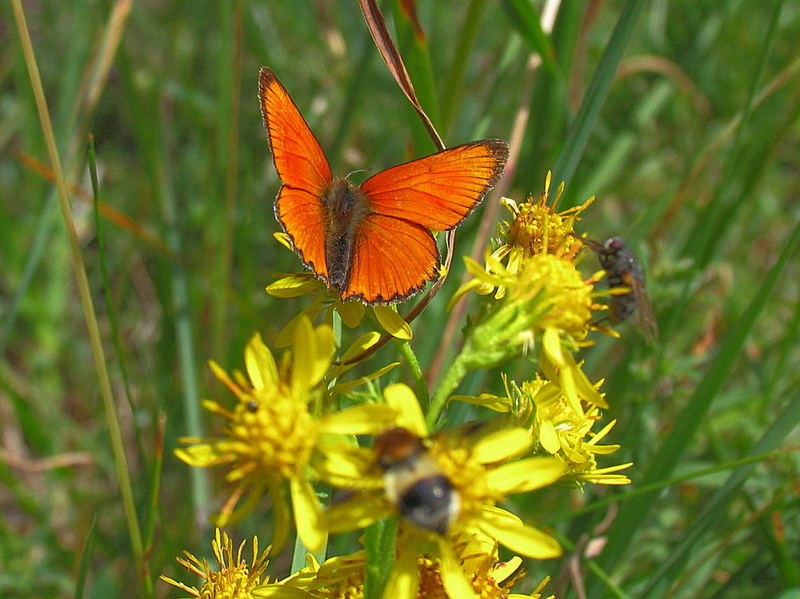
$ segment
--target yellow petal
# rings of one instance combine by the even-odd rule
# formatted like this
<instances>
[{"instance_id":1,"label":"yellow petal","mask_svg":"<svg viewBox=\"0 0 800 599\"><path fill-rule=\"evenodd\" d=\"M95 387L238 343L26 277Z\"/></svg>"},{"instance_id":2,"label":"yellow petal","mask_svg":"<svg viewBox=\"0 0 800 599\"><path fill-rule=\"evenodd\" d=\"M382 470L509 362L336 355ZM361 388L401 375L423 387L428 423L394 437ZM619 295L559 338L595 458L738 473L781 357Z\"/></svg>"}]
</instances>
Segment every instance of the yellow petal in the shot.
<instances>
[{"instance_id":1,"label":"yellow petal","mask_svg":"<svg viewBox=\"0 0 800 599\"><path fill-rule=\"evenodd\" d=\"M522 454L531 446L532 441L527 429L516 427L511 429L501 430L487 435L479 439L473 447L473 457L481 463L485 464L503 461Z\"/></svg>"},{"instance_id":2,"label":"yellow petal","mask_svg":"<svg viewBox=\"0 0 800 599\"><path fill-rule=\"evenodd\" d=\"M384 398L387 403L398 412L397 425L406 428L411 432L421 437L427 437L427 426L418 401L414 393L406 384L399 383L388 386L384 390Z\"/></svg>"},{"instance_id":3,"label":"yellow petal","mask_svg":"<svg viewBox=\"0 0 800 599\"><path fill-rule=\"evenodd\" d=\"M498 493L504 495L523 492L544 487L558 480L564 474L565 466L559 459L547 457L537 457L522 460L502 465L489 471L486 476L486 481L489 488Z\"/></svg>"},{"instance_id":4,"label":"yellow petal","mask_svg":"<svg viewBox=\"0 0 800 599\"><path fill-rule=\"evenodd\" d=\"M302 275L290 275L273 282L266 287L266 292L274 297L289 298L306 295L315 291L320 287L320 283L309 276L300 274Z\"/></svg>"},{"instance_id":5,"label":"yellow petal","mask_svg":"<svg viewBox=\"0 0 800 599\"><path fill-rule=\"evenodd\" d=\"M362 385L383 375L393 369L401 363L398 362L393 362L367 375L358 378L351 381L347 381L336 385L330 389L330 394L345 394L354 388Z\"/></svg>"},{"instance_id":6,"label":"yellow petal","mask_svg":"<svg viewBox=\"0 0 800 599\"><path fill-rule=\"evenodd\" d=\"M338 503L333 503L321 516L320 523L323 528L332 533L341 532L363 528L394 513L394 509L383 494L371 493L369 494L360 494Z\"/></svg>"},{"instance_id":7,"label":"yellow petal","mask_svg":"<svg viewBox=\"0 0 800 599\"><path fill-rule=\"evenodd\" d=\"M233 455L219 452L213 444L200 444L189 447L175 449L175 455L180 459L190 466L201 467L208 467L231 462L236 458Z\"/></svg>"},{"instance_id":8,"label":"yellow petal","mask_svg":"<svg viewBox=\"0 0 800 599\"><path fill-rule=\"evenodd\" d=\"M503 582L517 571L522 563L522 559L517 556L514 556L506 562L499 563L493 567L491 574L492 579L499 583Z\"/></svg>"},{"instance_id":9,"label":"yellow petal","mask_svg":"<svg viewBox=\"0 0 800 599\"><path fill-rule=\"evenodd\" d=\"M543 333L542 342L543 348L546 354L556 366L564 366L565 363L561 345L561 341L557 329L548 326Z\"/></svg>"},{"instance_id":10,"label":"yellow petal","mask_svg":"<svg viewBox=\"0 0 800 599\"><path fill-rule=\"evenodd\" d=\"M374 434L379 433L392 425L397 415L396 411L391 407L385 404L365 404L351 407L339 412L325 416L321 422L322 432L333 434Z\"/></svg>"},{"instance_id":11,"label":"yellow petal","mask_svg":"<svg viewBox=\"0 0 800 599\"><path fill-rule=\"evenodd\" d=\"M383 599L416 599L419 586L419 574L417 558L417 553L410 551L399 551L394 566L391 572L382 596Z\"/></svg>"},{"instance_id":12,"label":"yellow petal","mask_svg":"<svg viewBox=\"0 0 800 599\"><path fill-rule=\"evenodd\" d=\"M274 232L273 235L274 239L286 248L293 251L291 241L287 234L283 232Z\"/></svg>"},{"instance_id":13,"label":"yellow petal","mask_svg":"<svg viewBox=\"0 0 800 599\"><path fill-rule=\"evenodd\" d=\"M472 289L479 288L482 284L480 280L476 279L471 279L466 283L459 288L450 299L447 304L445 309L449 312L452 308L459 300L462 297Z\"/></svg>"},{"instance_id":14,"label":"yellow petal","mask_svg":"<svg viewBox=\"0 0 800 599\"><path fill-rule=\"evenodd\" d=\"M502 277L496 276L488 272L484 267L474 260L466 256L465 255L464 261L468 271L478 280L482 283L490 285L493 287L501 286L506 282Z\"/></svg>"},{"instance_id":15,"label":"yellow petal","mask_svg":"<svg viewBox=\"0 0 800 599\"><path fill-rule=\"evenodd\" d=\"M382 475L372 473L376 465L375 453L371 449L341 445L337 447L323 447L322 457L316 458L312 464L315 471L327 482L338 487L363 490L383 490L384 482Z\"/></svg>"},{"instance_id":16,"label":"yellow petal","mask_svg":"<svg viewBox=\"0 0 800 599\"><path fill-rule=\"evenodd\" d=\"M540 426L539 435L539 440L543 448L550 453L553 454L557 453L561 448L560 440L552 422L548 419L543 421Z\"/></svg>"},{"instance_id":17,"label":"yellow petal","mask_svg":"<svg viewBox=\"0 0 800 599\"><path fill-rule=\"evenodd\" d=\"M345 362L359 355L374 344L380 339L381 335L377 332L371 331L360 336L353 343L344 353L339 360ZM342 369L337 371L340 373L356 365L354 363L340 368Z\"/></svg>"},{"instance_id":18,"label":"yellow petal","mask_svg":"<svg viewBox=\"0 0 800 599\"><path fill-rule=\"evenodd\" d=\"M449 540L444 538L439 538L440 566L440 571L442 578L442 582L449 597L454 597L466 599L479 599L472 586L467 580L458 559L454 553Z\"/></svg>"},{"instance_id":19,"label":"yellow petal","mask_svg":"<svg viewBox=\"0 0 800 599\"><path fill-rule=\"evenodd\" d=\"M484 407L500 413L507 413L511 411L511 401L508 397L498 396L487 393L483 393L477 396L454 395L448 398L448 402L453 401L460 401Z\"/></svg>"},{"instance_id":20,"label":"yellow petal","mask_svg":"<svg viewBox=\"0 0 800 599\"><path fill-rule=\"evenodd\" d=\"M260 333L255 333L248 343L245 350L245 363L248 375L252 385L256 389L262 389L276 385L278 381L278 375L276 363L272 355L262 339Z\"/></svg>"},{"instance_id":21,"label":"yellow petal","mask_svg":"<svg viewBox=\"0 0 800 599\"><path fill-rule=\"evenodd\" d=\"M249 594L258 599L309 599L311 596L308 591L302 588L289 586L282 581L281 583L263 585L250 590Z\"/></svg>"},{"instance_id":22,"label":"yellow petal","mask_svg":"<svg viewBox=\"0 0 800 599\"><path fill-rule=\"evenodd\" d=\"M279 332L276 337L274 344L275 348L282 348L290 346L294 343L296 330L299 323L303 318L313 319L322 309L321 303L316 301L302 312L293 317Z\"/></svg>"},{"instance_id":23,"label":"yellow petal","mask_svg":"<svg viewBox=\"0 0 800 599\"><path fill-rule=\"evenodd\" d=\"M513 515L498 508L488 508L483 511L478 525L480 529L494 538L501 544L507 547L516 553L538 559L547 559L560 556L562 552L561 548L555 539L541 531L524 525Z\"/></svg>"},{"instance_id":24,"label":"yellow petal","mask_svg":"<svg viewBox=\"0 0 800 599\"><path fill-rule=\"evenodd\" d=\"M361 303L357 301L348 301L344 302L338 301L334 303L334 309L338 312L346 326L350 328L355 328L360 324L363 318L365 310L365 306Z\"/></svg>"},{"instance_id":25,"label":"yellow petal","mask_svg":"<svg viewBox=\"0 0 800 599\"><path fill-rule=\"evenodd\" d=\"M320 525L321 508L313 489L307 480L299 478L292 478L290 483L292 502L294 509L295 523L298 535L305 546L312 551L317 552L322 548L327 538L327 534Z\"/></svg>"},{"instance_id":26,"label":"yellow petal","mask_svg":"<svg viewBox=\"0 0 800 599\"><path fill-rule=\"evenodd\" d=\"M298 322L295 330L292 377L291 385L293 397L305 400L304 396L306 391L315 385L324 375L331 361L333 350L333 338L331 330L327 325L322 325L314 330L308 317L303 317Z\"/></svg>"},{"instance_id":27,"label":"yellow petal","mask_svg":"<svg viewBox=\"0 0 800 599\"><path fill-rule=\"evenodd\" d=\"M608 405L602 395L597 389L588 379L583 371L575 362L571 355L567 359L569 369L573 372L575 385L579 394L588 402L603 409L607 409Z\"/></svg>"},{"instance_id":28,"label":"yellow petal","mask_svg":"<svg viewBox=\"0 0 800 599\"><path fill-rule=\"evenodd\" d=\"M593 434L591 440L587 441L589 445L595 445L605 437L616 424L617 420L615 419L606 424L600 431Z\"/></svg>"},{"instance_id":29,"label":"yellow petal","mask_svg":"<svg viewBox=\"0 0 800 599\"><path fill-rule=\"evenodd\" d=\"M316 339L316 344L317 358L314 362L315 369L312 374L313 385L319 382L325 375L329 368L336 349L336 343L332 328L328 325L322 325L315 328L314 332Z\"/></svg>"},{"instance_id":30,"label":"yellow petal","mask_svg":"<svg viewBox=\"0 0 800 599\"><path fill-rule=\"evenodd\" d=\"M247 483L240 483L234 489L224 504L219 513L211 517L212 521L219 527L226 527L230 525L235 524L248 515L252 513L262 498L264 492L267 487L262 484L257 484L248 488ZM245 492L247 493L243 502L239 503L240 499Z\"/></svg>"},{"instance_id":31,"label":"yellow petal","mask_svg":"<svg viewBox=\"0 0 800 599\"><path fill-rule=\"evenodd\" d=\"M391 306L376 305L372 307L374 315L383 329L392 336L399 339L406 340L412 339L413 335L411 327Z\"/></svg>"}]
</instances>

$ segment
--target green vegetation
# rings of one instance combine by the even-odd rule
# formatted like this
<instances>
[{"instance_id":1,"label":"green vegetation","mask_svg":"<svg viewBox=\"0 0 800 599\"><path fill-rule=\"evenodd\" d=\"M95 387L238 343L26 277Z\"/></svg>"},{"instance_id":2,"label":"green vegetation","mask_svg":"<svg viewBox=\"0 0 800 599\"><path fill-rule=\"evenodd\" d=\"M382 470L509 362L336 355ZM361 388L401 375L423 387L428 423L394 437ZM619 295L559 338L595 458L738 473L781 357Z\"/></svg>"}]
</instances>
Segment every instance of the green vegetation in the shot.
<instances>
[{"instance_id":1,"label":"green vegetation","mask_svg":"<svg viewBox=\"0 0 800 599\"><path fill-rule=\"evenodd\" d=\"M0 598L77 597L178 596L156 577L162 573L196 585L173 561L185 549L206 556L213 530L208 518L226 497L219 472L188 467L173 456L179 437L211 434L219 424L200 410L200 398L229 398L205 364L211 358L227 370L241 369L244 344L258 330L268 344L309 299L278 299L263 292L276 274L300 271L298 258L274 241L273 200L279 184L268 150L257 98L258 68L268 64L291 93L340 176L364 168L370 173L435 150L424 128L382 62L355 2L241 0L213 3L89 0L73 3L23 2L53 128L41 124L13 1L0 7ZM578 559L588 597L787 598L800 591L800 434L800 261L800 55L800 2L687 1L561 2L552 31L541 25L542 1L472 0L465 2L417 2L424 41L395 1L382 4L421 103L449 146L484 137L508 139L516 159L502 184L516 201L541 192L547 171L568 184L559 209L598 195L575 229L597 239L622 235L647 266L648 290L661 329L658 342L649 346L631 325L620 325L621 340L590 334L597 343L580 354L592 382L602 378L617 424L607 440L622 446L613 463L632 461L631 486L575 489L571 506L550 489L512 500L518 513L558 536L566 557L526 564L532 586L547 574L555 578L543 592L577 597L567 572L572 549L606 543L602 554ZM411 345L393 341L353 372L367 374L394 360L403 363L380 380L420 386L438 360L448 365L458 347L463 319L451 323L452 342L441 344L452 313L445 306L464 278L463 254L483 260L482 221L506 218L489 200L458 229L453 267L445 286L415 322ZM533 374L523 358L466 378L457 394L503 393L500 371L518 380ZM264 547L272 537L265 505L228 532L238 541L257 532ZM291 543L268 570L281 578L291 569ZM96 313L96 340L86 326L89 297ZM334 549L352 551L356 534L333 541ZM69 233L59 207L68 194L72 213ZM85 265L87 288L75 276L76 255ZM600 267L587 254L586 275ZM57 145L60 168L49 157ZM56 189L61 170L67 186Z\"/></svg>"}]
</instances>

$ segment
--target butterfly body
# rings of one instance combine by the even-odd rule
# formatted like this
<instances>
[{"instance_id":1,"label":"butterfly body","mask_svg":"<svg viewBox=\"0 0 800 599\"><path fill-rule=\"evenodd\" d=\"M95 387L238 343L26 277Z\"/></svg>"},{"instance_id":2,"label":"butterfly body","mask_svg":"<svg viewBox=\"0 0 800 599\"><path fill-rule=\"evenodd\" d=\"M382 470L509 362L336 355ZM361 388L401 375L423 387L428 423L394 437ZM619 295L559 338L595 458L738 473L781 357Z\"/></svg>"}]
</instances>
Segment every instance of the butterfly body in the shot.
<instances>
[{"instance_id":1,"label":"butterfly body","mask_svg":"<svg viewBox=\"0 0 800 599\"><path fill-rule=\"evenodd\" d=\"M394 303L410 297L439 276L439 252L431 231L447 231L459 225L478 205L486 193L500 179L508 154L508 145L500 140L482 140L461 145L381 171L357 186L343 178L334 178L322 149L288 93L271 70L262 66L259 79L259 97L274 163L282 184L275 203L275 215L302 262L344 300L356 299L366 304Z\"/></svg>"},{"instance_id":2,"label":"butterfly body","mask_svg":"<svg viewBox=\"0 0 800 599\"><path fill-rule=\"evenodd\" d=\"M335 179L322 197L322 203L325 215L325 264L328 274L328 284L339 293L346 290L355 251L358 233L365 219L370 213L368 200L358 187L353 185L345 179Z\"/></svg>"}]
</instances>

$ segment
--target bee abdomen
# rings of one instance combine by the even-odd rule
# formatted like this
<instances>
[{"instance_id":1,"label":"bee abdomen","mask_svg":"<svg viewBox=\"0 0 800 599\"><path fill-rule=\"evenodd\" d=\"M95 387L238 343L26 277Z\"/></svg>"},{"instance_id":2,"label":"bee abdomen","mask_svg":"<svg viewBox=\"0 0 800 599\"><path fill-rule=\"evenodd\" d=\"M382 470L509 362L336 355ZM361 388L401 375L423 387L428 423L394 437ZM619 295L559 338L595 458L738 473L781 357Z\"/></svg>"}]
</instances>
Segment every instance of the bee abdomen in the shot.
<instances>
[{"instance_id":1,"label":"bee abdomen","mask_svg":"<svg viewBox=\"0 0 800 599\"><path fill-rule=\"evenodd\" d=\"M399 512L418 527L444 535L450 522L454 519L459 506L457 493L448 479L443 475L434 475L417 481L404 490L397 502Z\"/></svg>"}]
</instances>

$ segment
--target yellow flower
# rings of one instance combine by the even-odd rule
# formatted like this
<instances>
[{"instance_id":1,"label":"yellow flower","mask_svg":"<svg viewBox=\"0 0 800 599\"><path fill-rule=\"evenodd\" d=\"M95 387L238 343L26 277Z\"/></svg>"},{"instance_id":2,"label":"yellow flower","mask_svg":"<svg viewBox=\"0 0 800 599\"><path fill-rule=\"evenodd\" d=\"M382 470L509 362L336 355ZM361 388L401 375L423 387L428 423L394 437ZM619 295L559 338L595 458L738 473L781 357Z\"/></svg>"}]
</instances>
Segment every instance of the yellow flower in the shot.
<instances>
[{"instance_id":1,"label":"yellow flower","mask_svg":"<svg viewBox=\"0 0 800 599\"><path fill-rule=\"evenodd\" d=\"M188 570L200 576L204 581L199 590L162 575L161 580L189 593L191 597L207 599L248 599L256 596L253 591L263 584L261 578L268 565L267 557L269 547L259 555L258 549L258 538L254 536L252 545L253 549L251 562L242 558L246 542L242 542L235 553L230 537L216 529L212 546L213 552L220 567L219 571L212 571L206 559L200 560L190 553L184 552L186 558L177 558L178 562Z\"/></svg>"},{"instance_id":2,"label":"yellow flower","mask_svg":"<svg viewBox=\"0 0 800 599\"><path fill-rule=\"evenodd\" d=\"M538 447L564 462L566 469L565 476L573 477L585 482L618 485L631 483L626 476L615 473L633 465L628 463L606 468L597 468L596 456L614 453L619 449L619 445L600 445L617 421L611 421L598 432L591 431L600 419L599 409L592 405L585 413L581 406L576 411L564 392L557 384L537 376L534 380L523 382L521 386L505 380L506 396L502 397L486 394L477 397L457 396L450 398L482 406L503 413L512 413L518 423L528 427L531 437Z\"/></svg>"},{"instance_id":3,"label":"yellow flower","mask_svg":"<svg viewBox=\"0 0 800 599\"><path fill-rule=\"evenodd\" d=\"M545 191L537 197L530 196L527 202L518 204L509 198L502 198L501 202L509 211L513 218L511 222L503 222L500 226L500 233L505 242L487 256L486 271L493 274L499 271L512 278L522 271L524 261L532 256L549 255L567 263L572 263L583 245L574 235L574 225L580 218L580 214L594 202L594 195L583 204L560 212L555 210L564 188L564 183L559 184L554 202L549 203L549 193L552 173L548 172L545 183ZM496 300L502 298L506 292L506 287L503 282L477 276L457 291L450 304L454 304L467 291L472 290L481 295L487 295L494 292Z\"/></svg>"},{"instance_id":4,"label":"yellow flower","mask_svg":"<svg viewBox=\"0 0 800 599\"><path fill-rule=\"evenodd\" d=\"M332 312L337 312L347 327L353 329L361 324L368 308L362 303L355 300L341 301L336 293L327 288L325 284L311 273L307 273L287 274L266 287L267 293L275 297L288 298L309 295L313 297L311 304L289 321L276 337L275 345L280 348L290 345L294 330L301 318L306 317L313 321L321 313L324 321L329 322ZM411 327L397 312L395 307L390 305L369 305L369 310L377 324L385 331L397 339L410 340L413 336ZM290 250L291 246L285 233L274 233L275 239Z\"/></svg>"},{"instance_id":5,"label":"yellow flower","mask_svg":"<svg viewBox=\"0 0 800 599\"><path fill-rule=\"evenodd\" d=\"M531 440L527 430L519 428L486 432L475 439L458 434L438 434L430 437L416 397L410 388L401 383L385 388L384 399L397 413L396 429L404 430L420 440L425 445L425 453L416 464L408 464L411 471L418 468L428 470L428 476L444 476L456 496L453 513L440 534L433 532L438 527L420 528L420 521L402 528L395 571L389 581L397 592L386 597L407 597L412 569L416 572L416 558L420 546L428 546L434 559L439 559L448 573L458 573L458 581L445 584L465 586L467 582L454 554L453 545L461 535L484 534L521 555L542 559L556 557L562 552L558 543L544 532L525 525L514 515L495 506L508 495L537 489L557 481L565 470L560 460L548 457L538 457L509 461L529 450ZM398 484L391 470L384 472L378 464L380 458L374 451L364 449L352 455L349 485L343 471L321 464L320 473L333 472L338 485L358 489L351 498L331 506L323 516L323 524L331 533L365 527L398 511L392 489ZM411 523L411 515L402 522ZM471 596L451 593L454 597Z\"/></svg>"},{"instance_id":6,"label":"yellow flower","mask_svg":"<svg viewBox=\"0 0 800 599\"><path fill-rule=\"evenodd\" d=\"M522 560L515 556L506 562L499 562L498 545L483 535L461 536L453 545L453 563L445 563L445 560L409 551L409 567L417 572L405 580L406 586L400 590L395 581L390 581L383 594L384 599L401 599L405 597L412 599L466 599L473 596L482 599L539 599L541 590L547 579L530 595L512 594L511 589L524 575L519 569ZM313 599L363 599L366 562L365 551L360 551L351 555L331 557L321 565L309 554L309 566L282 582L262 586L254 595L258 597L293 597ZM455 565L456 572L449 571ZM289 587L295 594L290 596Z\"/></svg>"},{"instance_id":7,"label":"yellow flower","mask_svg":"<svg viewBox=\"0 0 800 599\"><path fill-rule=\"evenodd\" d=\"M284 489L287 480L298 533L305 546L317 551L325 541L325 532L317 525L321 508L311 482L314 475L310 463L314 452L325 451L330 462L337 463L337 443L323 443L323 436L366 434L380 430L394 419L394 411L382 404L369 404L352 407L337 413L323 414L330 402L322 402L329 391L323 381L330 368L335 348L332 330L325 324L314 329L307 318L302 318L296 327L292 351L286 351L278 364L258 334L252 337L245 351L245 362L249 381L238 371L231 379L215 362L210 364L212 371L237 397L238 401L232 411L213 401L204 401L204 408L229 420L220 439L185 438L181 440L191 446L176 450L176 455L190 466L205 467L225 464L229 467L226 480L235 486L216 520L222 526L240 518L252 510L266 490L272 497L275 523L273 545L278 552L289 535L289 512ZM248 496L241 507L234 509L244 494Z\"/></svg>"},{"instance_id":8,"label":"yellow flower","mask_svg":"<svg viewBox=\"0 0 800 599\"><path fill-rule=\"evenodd\" d=\"M500 322L499 331L482 331L481 337L488 341L468 339L468 347L481 343L488 346L493 342L506 350L505 354L491 351L490 347L484 348L480 358L490 357L496 353L503 359L519 345L525 351L540 344L542 368L549 368L564 387L573 406L577 411L579 391L583 391L591 403L603 406L602 398L587 385L583 385L585 379L569 354L587 343L585 339L590 329L598 328L593 324L593 311L607 307L595 302L595 283L602 277L602 270L585 279L577 267L577 256L584 243L574 234L574 225L580 215L595 199L591 198L582 205L558 213L555 208L564 187L560 185L553 204L548 203L550 178L548 173L544 193L520 205L506 198L504 202L514 217L513 221L500 226L506 241L492 253L487 253L484 266L465 256L466 267L474 277L455 294L451 304L469 290L484 295L492 293L499 304L489 307L485 322L496 328ZM479 322L474 331L484 324Z\"/></svg>"}]
</instances>

